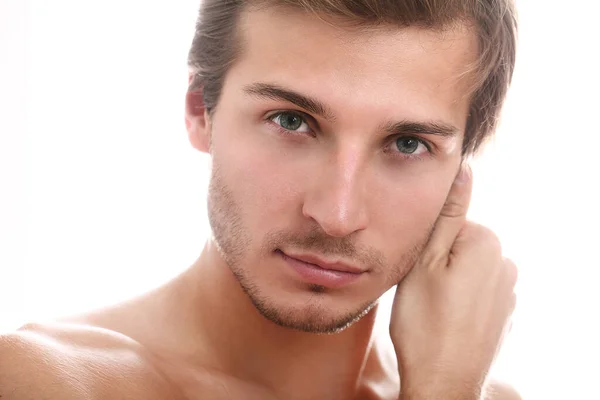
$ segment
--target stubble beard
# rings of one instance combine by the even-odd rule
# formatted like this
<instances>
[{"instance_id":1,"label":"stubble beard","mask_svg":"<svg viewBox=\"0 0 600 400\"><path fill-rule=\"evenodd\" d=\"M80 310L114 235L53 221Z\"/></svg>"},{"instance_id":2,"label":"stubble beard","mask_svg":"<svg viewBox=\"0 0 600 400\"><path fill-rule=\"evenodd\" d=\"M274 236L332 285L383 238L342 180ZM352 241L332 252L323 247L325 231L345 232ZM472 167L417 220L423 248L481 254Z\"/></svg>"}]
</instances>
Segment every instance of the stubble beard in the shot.
<instances>
[{"instance_id":1,"label":"stubble beard","mask_svg":"<svg viewBox=\"0 0 600 400\"><path fill-rule=\"evenodd\" d=\"M225 185L220 175L218 166L214 164L208 194L208 216L213 236L213 240L219 253L254 306L263 317L280 326L305 332L321 334L332 334L342 331L356 322L369 313L378 302L378 298L360 305L357 309L345 312L341 315L334 317L325 317L329 312L319 305L318 297L327 295L328 289L318 285L310 285L311 298L302 309L283 309L258 286L244 268L243 261L250 252L253 242L251 235L243 223L241 210L235 201L232 191ZM430 237L432 228L426 238L421 240L393 267L391 276L397 279L389 284L394 284L413 267ZM328 254L356 253L347 242L341 242L332 246L330 241L323 240L323 233L318 234L314 232L301 241L306 247L327 250ZM261 248L264 254L269 254L276 249L273 244L277 241L281 244L282 231L269 234ZM384 269L382 258L378 253L361 257L367 265L378 264ZM288 240L292 242L297 241L296 237L288 235Z\"/></svg>"}]
</instances>

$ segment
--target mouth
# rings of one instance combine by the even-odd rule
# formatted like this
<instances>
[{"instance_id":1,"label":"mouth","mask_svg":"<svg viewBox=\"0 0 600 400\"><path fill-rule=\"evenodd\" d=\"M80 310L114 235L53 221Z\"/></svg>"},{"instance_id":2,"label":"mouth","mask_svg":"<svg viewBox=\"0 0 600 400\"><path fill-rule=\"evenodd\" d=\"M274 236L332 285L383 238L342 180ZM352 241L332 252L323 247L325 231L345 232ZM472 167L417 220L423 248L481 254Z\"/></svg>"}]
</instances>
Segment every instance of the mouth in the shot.
<instances>
[{"instance_id":1,"label":"mouth","mask_svg":"<svg viewBox=\"0 0 600 400\"><path fill-rule=\"evenodd\" d=\"M286 263L296 274L298 278L310 284L322 286L329 288L337 288L348 285L357 281L361 277L366 274L366 270L362 270L358 267L342 262L329 262L312 255L302 254L297 255L285 254L282 250L278 249L274 252L283 259Z\"/></svg>"}]
</instances>

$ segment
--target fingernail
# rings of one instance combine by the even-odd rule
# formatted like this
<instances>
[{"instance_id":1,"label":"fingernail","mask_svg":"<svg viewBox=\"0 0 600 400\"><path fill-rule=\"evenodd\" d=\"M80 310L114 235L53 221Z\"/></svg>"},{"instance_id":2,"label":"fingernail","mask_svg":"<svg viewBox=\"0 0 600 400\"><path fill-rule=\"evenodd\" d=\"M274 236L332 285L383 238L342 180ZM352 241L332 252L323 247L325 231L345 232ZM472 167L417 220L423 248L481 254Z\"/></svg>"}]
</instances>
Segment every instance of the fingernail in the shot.
<instances>
[{"instance_id":1,"label":"fingernail","mask_svg":"<svg viewBox=\"0 0 600 400\"><path fill-rule=\"evenodd\" d=\"M462 184L466 183L470 180L471 176L471 169L469 165L467 164L462 164L461 169L456 178L456 182L460 184Z\"/></svg>"}]
</instances>

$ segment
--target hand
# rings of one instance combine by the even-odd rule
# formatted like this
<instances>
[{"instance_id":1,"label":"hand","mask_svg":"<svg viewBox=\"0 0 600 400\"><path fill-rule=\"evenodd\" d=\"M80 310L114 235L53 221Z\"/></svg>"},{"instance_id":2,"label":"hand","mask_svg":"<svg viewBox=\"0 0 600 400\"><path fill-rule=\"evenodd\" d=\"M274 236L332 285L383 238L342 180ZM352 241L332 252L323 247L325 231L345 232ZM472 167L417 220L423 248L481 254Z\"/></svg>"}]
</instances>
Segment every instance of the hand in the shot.
<instances>
[{"instance_id":1,"label":"hand","mask_svg":"<svg viewBox=\"0 0 600 400\"><path fill-rule=\"evenodd\" d=\"M390 332L397 356L401 379L401 399L479 399L484 382L502 341L509 317L514 309L516 299L513 291L517 276L516 267L509 259L503 258L499 241L493 232L483 226L467 221L466 217L472 190L471 170L463 166L463 173L458 175L450 191L431 238L417 264L398 286L393 306Z\"/></svg>"}]
</instances>

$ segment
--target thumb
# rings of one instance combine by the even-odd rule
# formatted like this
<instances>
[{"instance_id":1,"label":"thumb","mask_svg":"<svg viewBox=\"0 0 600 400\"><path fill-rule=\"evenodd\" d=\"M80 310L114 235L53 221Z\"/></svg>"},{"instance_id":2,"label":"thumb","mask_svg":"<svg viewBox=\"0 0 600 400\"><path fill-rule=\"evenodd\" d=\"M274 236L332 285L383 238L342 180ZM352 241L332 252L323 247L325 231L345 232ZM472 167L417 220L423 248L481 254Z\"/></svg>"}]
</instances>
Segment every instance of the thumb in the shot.
<instances>
[{"instance_id":1,"label":"thumb","mask_svg":"<svg viewBox=\"0 0 600 400\"><path fill-rule=\"evenodd\" d=\"M458 234L464 225L470 202L472 190L472 170L468 164L463 164L456 177L452 185L444 205L436 222L430 239L424 251L424 255L427 255L426 259L432 260L447 255L450 251Z\"/></svg>"}]
</instances>

